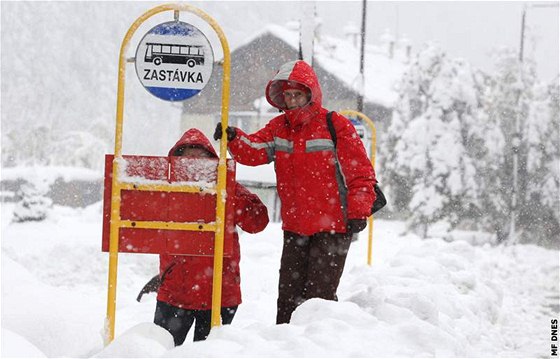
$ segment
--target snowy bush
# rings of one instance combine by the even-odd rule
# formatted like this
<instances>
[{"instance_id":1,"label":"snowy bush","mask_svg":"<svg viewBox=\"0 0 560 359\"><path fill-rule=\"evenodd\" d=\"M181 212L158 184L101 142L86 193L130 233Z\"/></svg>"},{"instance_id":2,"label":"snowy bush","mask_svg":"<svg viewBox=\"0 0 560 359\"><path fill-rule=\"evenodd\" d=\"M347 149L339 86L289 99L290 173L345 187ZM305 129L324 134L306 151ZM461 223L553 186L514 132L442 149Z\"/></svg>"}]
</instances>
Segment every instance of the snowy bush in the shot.
<instances>
[{"instance_id":1,"label":"snowy bush","mask_svg":"<svg viewBox=\"0 0 560 359\"><path fill-rule=\"evenodd\" d=\"M20 199L14 209L12 222L17 222L40 221L45 220L52 205L52 200L45 196L49 186L38 186L32 183L26 183L18 190L17 195Z\"/></svg>"}]
</instances>

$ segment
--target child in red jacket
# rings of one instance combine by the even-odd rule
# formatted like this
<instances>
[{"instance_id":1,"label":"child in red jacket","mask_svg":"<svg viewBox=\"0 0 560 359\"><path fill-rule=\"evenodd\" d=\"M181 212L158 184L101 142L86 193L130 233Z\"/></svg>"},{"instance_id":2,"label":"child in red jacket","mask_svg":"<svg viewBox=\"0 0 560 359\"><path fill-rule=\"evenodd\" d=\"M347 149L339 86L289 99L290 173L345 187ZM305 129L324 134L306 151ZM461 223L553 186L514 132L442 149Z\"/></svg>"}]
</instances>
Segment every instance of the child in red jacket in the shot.
<instances>
[{"instance_id":1,"label":"child in red jacket","mask_svg":"<svg viewBox=\"0 0 560 359\"><path fill-rule=\"evenodd\" d=\"M195 321L194 341L205 340L209 334L211 327L211 311L213 257L169 255L160 255L160 284L157 296L157 304L155 312L154 323L166 329L173 335L176 346L181 345L192 325ZM222 324L230 324L241 301L240 278L240 250L238 236L236 230L233 237L233 253L231 257L223 257L223 275L221 307ZM269 222L267 209L257 196L253 194L237 182L233 199L235 211L235 217L234 222L246 232L255 233L262 231ZM198 129L189 129L169 152L169 156L186 156L198 158L218 158L217 154L207 138Z\"/></svg>"}]
</instances>

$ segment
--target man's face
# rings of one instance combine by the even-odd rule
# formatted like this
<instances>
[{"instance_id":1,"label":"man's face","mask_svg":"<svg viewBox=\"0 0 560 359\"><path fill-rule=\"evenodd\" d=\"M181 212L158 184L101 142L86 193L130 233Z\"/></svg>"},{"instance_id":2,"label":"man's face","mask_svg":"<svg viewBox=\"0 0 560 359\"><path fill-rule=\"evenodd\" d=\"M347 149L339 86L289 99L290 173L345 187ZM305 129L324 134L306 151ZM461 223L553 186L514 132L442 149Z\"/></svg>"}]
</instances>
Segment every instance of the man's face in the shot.
<instances>
[{"instance_id":1,"label":"man's face","mask_svg":"<svg viewBox=\"0 0 560 359\"><path fill-rule=\"evenodd\" d=\"M290 110L302 107L307 104L309 100L307 96L306 92L300 90L294 89L288 89L283 92L285 102L288 109Z\"/></svg>"}]
</instances>

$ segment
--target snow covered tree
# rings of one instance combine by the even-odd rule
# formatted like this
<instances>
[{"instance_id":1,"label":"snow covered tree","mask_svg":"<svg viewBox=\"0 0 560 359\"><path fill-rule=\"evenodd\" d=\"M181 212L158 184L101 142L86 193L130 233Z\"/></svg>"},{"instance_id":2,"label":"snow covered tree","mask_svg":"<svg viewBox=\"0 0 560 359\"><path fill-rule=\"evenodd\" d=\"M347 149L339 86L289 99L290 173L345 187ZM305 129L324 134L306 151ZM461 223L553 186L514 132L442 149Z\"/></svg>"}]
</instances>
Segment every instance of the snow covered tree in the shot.
<instances>
[{"instance_id":1,"label":"snow covered tree","mask_svg":"<svg viewBox=\"0 0 560 359\"><path fill-rule=\"evenodd\" d=\"M479 150L481 141L475 128L479 114L479 102L474 74L467 63L459 59L449 59L439 47L429 44L417 56L400 83L400 98L395 110L388 133L387 144L383 150L385 160L383 166L391 194L395 198L397 210L403 209L406 204L410 213L410 229L418 230L426 237L429 225L444 219L450 222L453 227L457 226L468 212L479 207L479 185L476 180L477 170L473 155Z\"/></svg>"},{"instance_id":2,"label":"snow covered tree","mask_svg":"<svg viewBox=\"0 0 560 359\"><path fill-rule=\"evenodd\" d=\"M28 165L33 165L48 164L50 140L47 136L50 130L44 125L31 125L20 128L10 130L2 134L2 164L5 166Z\"/></svg>"},{"instance_id":3,"label":"snow covered tree","mask_svg":"<svg viewBox=\"0 0 560 359\"><path fill-rule=\"evenodd\" d=\"M82 130L63 130L51 129L43 125L39 125L9 130L8 134L3 134L2 163L6 167L42 165L83 167L93 169L102 169L104 164L104 154L110 152L110 144L113 140L113 135L109 129L107 121L98 120L92 122Z\"/></svg>"},{"instance_id":4,"label":"snow covered tree","mask_svg":"<svg viewBox=\"0 0 560 359\"><path fill-rule=\"evenodd\" d=\"M20 199L17 203L14 209L12 221L15 222L42 221L47 217L49 210L52 206L52 200L45 196L49 187L44 185L39 186L34 183L26 182L28 183L23 184L17 194Z\"/></svg>"},{"instance_id":5,"label":"snow covered tree","mask_svg":"<svg viewBox=\"0 0 560 359\"><path fill-rule=\"evenodd\" d=\"M530 58L519 62L516 50L505 48L495 53L495 72L490 77L487 84L484 98L486 111L488 115L487 126L494 130L486 133L486 143L490 153L484 160L486 169L482 178L487 194L483 199L485 211L483 218L486 227L490 228L496 233L498 241L502 242L510 237L512 213L515 213L516 241L539 243L545 243L551 238L557 238L560 231L558 214L559 182L558 178L559 144L560 139L558 127L558 81L547 87L537 82L535 64ZM516 206L511 198L516 195ZM517 160L517 166L513 163Z\"/></svg>"},{"instance_id":6,"label":"snow covered tree","mask_svg":"<svg viewBox=\"0 0 560 359\"><path fill-rule=\"evenodd\" d=\"M69 131L62 134L58 134L51 144L51 164L96 169L103 168L104 160L104 154L109 152L108 147L108 143L99 138L89 131Z\"/></svg>"},{"instance_id":7,"label":"snow covered tree","mask_svg":"<svg viewBox=\"0 0 560 359\"><path fill-rule=\"evenodd\" d=\"M399 154L394 150L400 140L402 134L412 119L418 117L422 110L422 101L424 96L421 90L419 81L416 76L411 67L404 75L399 85L399 99L393 111L392 117L385 137L384 146L380 147L379 152L380 152L381 168L383 168L384 185L384 189L390 199L389 208L397 213L407 213L412 193L412 184L408 182L412 176L407 169L397 166L397 159Z\"/></svg>"},{"instance_id":8,"label":"snow covered tree","mask_svg":"<svg viewBox=\"0 0 560 359\"><path fill-rule=\"evenodd\" d=\"M488 155L483 158L485 170L482 178L487 195L483 199L484 214L482 218L485 227L490 229L496 234L498 242L502 242L508 238L511 219L513 188L513 146L517 131L515 127L517 117L520 122L525 122L520 111L523 102L521 98L523 91L519 80L521 68L514 49L502 49L494 55L496 71L488 78L484 95L484 103L487 115L487 128L497 130L487 133L485 140L488 150Z\"/></svg>"},{"instance_id":9,"label":"snow covered tree","mask_svg":"<svg viewBox=\"0 0 560 359\"><path fill-rule=\"evenodd\" d=\"M523 200L525 204L520 211L519 225L522 233L521 241L558 247L560 231L560 156L559 85L557 80L547 86L539 83L534 90L534 98L528 109L527 124L524 129L527 138L526 171L526 190L523 194Z\"/></svg>"}]
</instances>

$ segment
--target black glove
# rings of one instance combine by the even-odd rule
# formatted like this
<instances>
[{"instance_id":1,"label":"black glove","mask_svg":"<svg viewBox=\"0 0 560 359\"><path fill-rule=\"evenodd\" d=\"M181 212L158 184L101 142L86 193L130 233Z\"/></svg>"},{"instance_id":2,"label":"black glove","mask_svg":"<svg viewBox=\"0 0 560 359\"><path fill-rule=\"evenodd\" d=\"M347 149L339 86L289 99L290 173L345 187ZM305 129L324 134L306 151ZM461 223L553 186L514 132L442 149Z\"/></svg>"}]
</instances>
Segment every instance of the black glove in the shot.
<instances>
[{"instance_id":1,"label":"black glove","mask_svg":"<svg viewBox=\"0 0 560 359\"><path fill-rule=\"evenodd\" d=\"M347 230L348 232L357 233L361 232L367 225L367 223L366 219L349 219L347 223Z\"/></svg>"},{"instance_id":2,"label":"black glove","mask_svg":"<svg viewBox=\"0 0 560 359\"><path fill-rule=\"evenodd\" d=\"M227 139L228 141L232 141L236 136L237 135L236 130L234 127L228 126L226 129ZM219 122L216 127L215 131L213 135L214 140L220 140L222 137L222 126L221 122Z\"/></svg>"}]
</instances>

